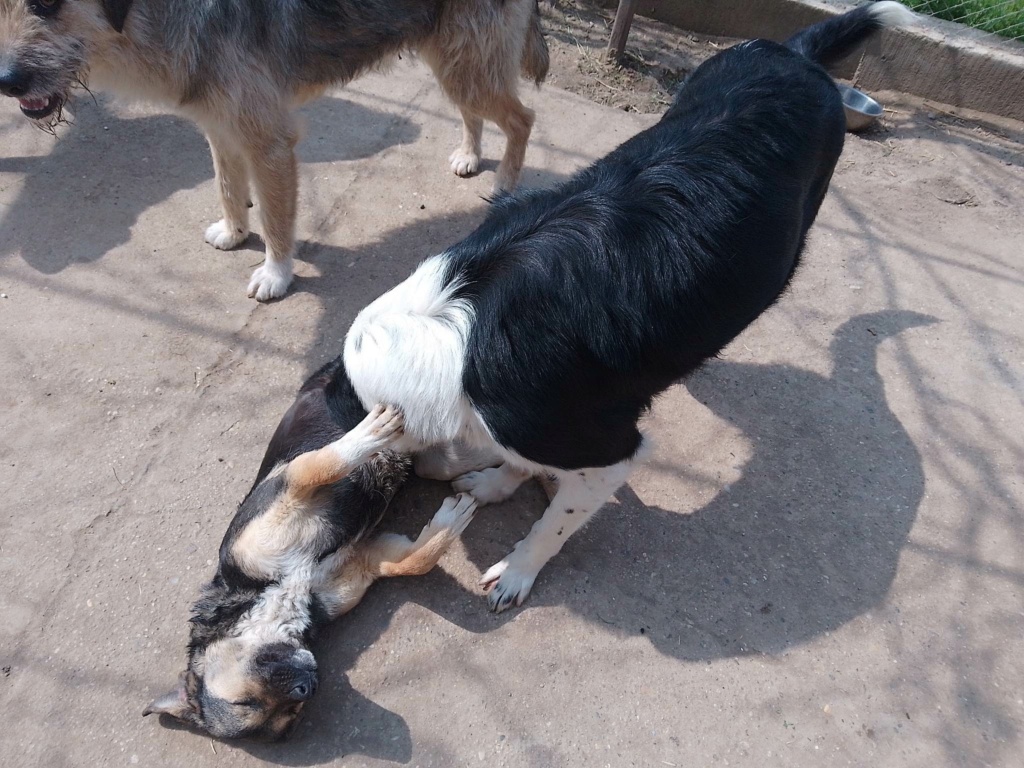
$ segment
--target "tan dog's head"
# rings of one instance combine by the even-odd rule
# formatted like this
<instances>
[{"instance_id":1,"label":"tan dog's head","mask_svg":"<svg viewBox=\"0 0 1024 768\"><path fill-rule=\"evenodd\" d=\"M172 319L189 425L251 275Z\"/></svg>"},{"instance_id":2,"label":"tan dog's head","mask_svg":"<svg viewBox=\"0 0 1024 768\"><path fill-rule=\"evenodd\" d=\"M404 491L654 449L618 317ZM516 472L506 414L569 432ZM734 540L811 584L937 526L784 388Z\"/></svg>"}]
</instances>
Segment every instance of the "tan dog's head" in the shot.
<instances>
[{"instance_id":1,"label":"tan dog's head","mask_svg":"<svg viewBox=\"0 0 1024 768\"><path fill-rule=\"evenodd\" d=\"M192 607L186 670L180 675L178 686L149 705L143 714L164 713L219 738L247 737L271 740L282 739L317 686L317 664L308 646L321 609L312 590L319 560L334 541L327 537L320 552L316 547L326 516L321 508L330 502L325 494L308 494L304 505L286 475L287 464L283 464L255 484L240 506L222 541L217 572ZM355 495L356 489L341 489L342 495Z\"/></svg>"},{"instance_id":2,"label":"tan dog's head","mask_svg":"<svg viewBox=\"0 0 1024 768\"><path fill-rule=\"evenodd\" d=\"M252 738L264 740L279 740L287 735L304 704L315 692L318 682L316 661L308 645L313 622L307 612L301 610L295 618L306 625L305 631L293 632L302 627L283 627L273 621L265 621L274 611L274 602L286 597L280 594L281 587L270 587L260 592L228 588L219 577L206 586L194 607L187 667L176 688L149 704L143 714L164 713L219 738Z\"/></svg>"},{"instance_id":3,"label":"tan dog's head","mask_svg":"<svg viewBox=\"0 0 1024 768\"><path fill-rule=\"evenodd\" d=\"M22 113L49 126L59 121L62 108L72 88L83 84L87 72L90 52L123 30L132 0L0 0L0 93L18 100Z\"/></svg>"}]
</instances>

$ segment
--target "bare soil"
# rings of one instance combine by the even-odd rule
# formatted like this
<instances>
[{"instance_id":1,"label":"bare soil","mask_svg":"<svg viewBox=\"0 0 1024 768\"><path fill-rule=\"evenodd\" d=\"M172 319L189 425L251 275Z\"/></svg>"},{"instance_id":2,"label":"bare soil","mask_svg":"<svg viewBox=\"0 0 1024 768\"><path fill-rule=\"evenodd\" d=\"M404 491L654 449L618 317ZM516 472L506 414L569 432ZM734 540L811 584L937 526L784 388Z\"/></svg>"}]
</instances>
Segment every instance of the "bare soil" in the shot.
<instances>
[{"instance_id":1,"label":"bare soil","mask_svg":"<svg viewBox=\"0 0 1024 768\"><path fill-rule=\"evenodd\" d=\"M719 51L739 41L733 38L698 35L662 23L636 16L632 25L625 53L620 63L609 62L605 53L615 12L575 0L559 0L554 6L545 0L541 4L545 31L551 58L551 67L548 83L606 105L637 113L660 113L667 107L677 87L693 69Z\"/></svg>"}]
</instances>

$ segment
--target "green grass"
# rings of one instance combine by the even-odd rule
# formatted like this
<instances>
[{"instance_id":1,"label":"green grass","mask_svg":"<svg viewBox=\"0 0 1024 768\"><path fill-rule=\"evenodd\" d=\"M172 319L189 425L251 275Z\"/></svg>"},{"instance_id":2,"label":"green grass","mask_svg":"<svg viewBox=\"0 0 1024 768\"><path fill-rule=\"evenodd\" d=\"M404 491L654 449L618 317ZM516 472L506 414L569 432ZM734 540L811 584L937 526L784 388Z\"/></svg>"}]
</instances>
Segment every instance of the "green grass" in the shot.
<instances>
[{"instance_id":1,"label":"green grass","mask_svg":"<svg viewBox=\"0 0 1024 768\"><path fill-rule=\"evenodd\" d=\"M1011 38L1024 40L1024 0L900 0L914 11L965 24L965 25Z\"/></svg>"}]
</instances>

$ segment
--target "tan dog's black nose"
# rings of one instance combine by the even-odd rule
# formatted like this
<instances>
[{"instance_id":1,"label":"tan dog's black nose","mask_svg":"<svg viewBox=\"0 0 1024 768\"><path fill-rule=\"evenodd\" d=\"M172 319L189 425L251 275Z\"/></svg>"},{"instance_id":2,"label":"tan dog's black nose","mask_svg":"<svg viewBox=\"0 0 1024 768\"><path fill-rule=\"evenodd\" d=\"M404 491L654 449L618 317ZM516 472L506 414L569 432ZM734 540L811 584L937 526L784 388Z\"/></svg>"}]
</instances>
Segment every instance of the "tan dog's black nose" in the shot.
<instances>
[{"instance_id":1,"label":"tan dog's black nose","mask_svg":"<svg viewBox=\"0 0 1024 768\"><path fill-rule=\"evenodd\" d=\"M318 678L316 672L306 672L297 679L288 694L289 698L296 701L306 701L311 698L315 692L318 685Z\"/></svg>"},{"instance_id":2,"label":"tan dog's black nose","mask_svg":"<svg viewBox=\"0 0 1024 768\"><path fill-rule=\"evenodd\" d=\"M0 92L7 96L18 98L22 97L28 92L31 78L29 74L23 70L15 68L5 68L0 70Z\"/></svg>"}]
</instances>

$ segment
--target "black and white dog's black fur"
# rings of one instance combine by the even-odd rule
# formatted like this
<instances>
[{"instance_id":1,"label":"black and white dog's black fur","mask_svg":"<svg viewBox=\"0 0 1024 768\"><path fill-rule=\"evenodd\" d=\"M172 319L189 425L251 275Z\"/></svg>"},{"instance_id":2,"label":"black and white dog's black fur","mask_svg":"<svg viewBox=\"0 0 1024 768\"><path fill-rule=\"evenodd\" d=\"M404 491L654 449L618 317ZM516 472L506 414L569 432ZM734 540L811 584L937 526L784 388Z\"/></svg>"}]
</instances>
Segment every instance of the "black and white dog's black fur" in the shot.
<instances>
[{"instance_id":1,"label":"black and white dog's black fur","mask_svg":"<svg viewBox=\"0 0 1024 768\"><path fill-rule=\"evenodd\" d=\"M487 504L507 497L532 473L555 478L559 486L546 512L515 550L483 575L491 607L499 611L526 598L540 569L626 479L643 452L644 438L637 424L655 396L712 357L779 298L793 274L844 144L845 120L838 89L824 69L885 24L909 21L914 16L897 2L871 4L806 29L783 44L760 40L743 43L712 58L693 73L662 120L554 190L515 193L496 200L485 222L463 242L421 264L411 277L361 311L348 334L343 365L362 404L390 403L405 413L404 449L420 452L420 473L449 478L470 468L451 449L486 469L459 475L453 485Z\"/></svg>"}]
</instances>

